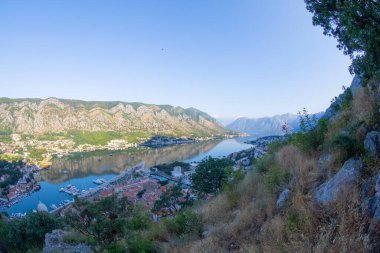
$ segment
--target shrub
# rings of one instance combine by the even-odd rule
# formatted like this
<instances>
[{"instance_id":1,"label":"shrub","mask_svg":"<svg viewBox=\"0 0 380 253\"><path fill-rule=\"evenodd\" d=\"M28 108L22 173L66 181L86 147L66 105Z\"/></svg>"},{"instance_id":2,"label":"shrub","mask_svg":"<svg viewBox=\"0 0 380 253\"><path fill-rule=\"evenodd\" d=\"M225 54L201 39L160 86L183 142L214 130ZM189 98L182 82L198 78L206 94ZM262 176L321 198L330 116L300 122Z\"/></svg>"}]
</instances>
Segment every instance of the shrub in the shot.
<instances>
[{"instance_id":1,"label":"shrub","mask_svg":"<svg viewBox=\"0 0 380 253\"><path fill-rule=\"evenodd\" d=\"M179 213L172 219L167 221L167 226L169 233L173 233L180 236L183 235L190 235L195 233L199 233L201 229L201 220L199 216L195 213L189 210L184 210Z\"/></svg>"},{"instance_id":2,"label":"shrub","mask_svg":"<svg viewBox=\"0 0 380 253\"><path fill-rule=\"evenodd\" d=\"M328 129L329 121L327 118L323 118L317 121L316 116L310 117L304 108L303 114L299 113L300 117L300 122L301 132L293 134L291 142L301 150L307 153L310 153L321 149L325 139L325 135Z\"/></svg>"},{"instance_id":3,"label":"shrub","mask_svg":"<svg viewBox=\"0 0 380 253\"><path fill-rule=\"evenodd\" d=\"M220 190L221 186L226 182L227 178L226 172L226 168L232 165L232 161L226 158L220 159L209 157L205 159L197 166L196 171L191 177L191 180L193 184L193 188L201 192L208 193L214 193Z\"/></svg>"},{"instance_id":4,"label":"shrub","mask_svg":"<svg viewBox=\"0 0 380 253\"><path fill-rule=\"evenodd\" d=\"M288 229L290 231L294 231L298 229L300 225L300 220L298 214L296 213L290 212L292 213L289 213L286 219L285 223L286 229Z\"/></svg>"},{"instance_id":5,"label":"shrub","mask_svg":"<svg viewBox=\"0 0 380 253\"><path fill-rule=\"evenodd\" d=\"M154 253L159 252L158 248L156 246L152 241L148 240L145 239L141 237L139 237L132 239L128 244L128 249L130 253Z\"/></svg>"},{"instance_id":6,"label":"shrub","mask_svg":"<svg viewBox=\"0 0 380 253\"><path fill-rule=\"evenodd\" d=\"M268 171L265 178L266 180L266 182L271 189L275 189L278 185L279 186L283 185L289 182L290 178L290 174L288 171L284 170L279 167L275 165L276 166L272 166Z\"/></svg>"},{"instance_id":7,"label":"shrub","mask_svg":"<svg viewBox=\"0 0 380 253\"><path fill-rule=\"evenodd\" d=\"M40 212L28 214L25 218L19 220L17 219L7 221L3 223L3 226L0 225L0 231L1 239L7 248L12 252L26 252L31 249L36 250L41 249L44 242L45 234L51 232L51 231L60 227L60 224L57 219L48 213Z\"/></svg>"}]
</instances>

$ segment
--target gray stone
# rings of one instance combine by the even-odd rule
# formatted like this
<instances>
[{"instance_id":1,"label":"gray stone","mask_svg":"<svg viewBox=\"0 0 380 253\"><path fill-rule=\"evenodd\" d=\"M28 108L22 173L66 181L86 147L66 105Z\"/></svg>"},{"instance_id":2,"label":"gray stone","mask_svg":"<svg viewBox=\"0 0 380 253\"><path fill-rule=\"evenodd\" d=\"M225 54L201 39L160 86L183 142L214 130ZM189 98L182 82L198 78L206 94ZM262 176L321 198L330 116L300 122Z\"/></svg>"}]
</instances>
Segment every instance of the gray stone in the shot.
<instances>
[{"instance_id":1,"label":"gray stone","mask_svg":"<svg viewBox=\"0 0 380 253\"><path fill-rule=\"evenodd\" d=\"M351 83L350 88L352 95L355 96L355 95L359 89L362 85L361 86L361 81L359 77L356 74L355 76Z\"/></svg>"},{"instance_id":2,"label":"gray stone","mask_svg":"<svg viewBox=\"0 0 380 253\"><path fill-rule=\"evenodd\" d=\"M64 236L66 232L65 232L61 230L53 230L52 232L45 235L45 244L43 249L43 253L90 253L92 252L91 248L87 245L83 243L75 245L69 244L65 242L64 241Z\"/></svg>"},{"instance_id":3,"label":"gray stone","mask_svg":"<svg viewBox=\"0 0 380 253\"><path fill-rule=\"evenodd\" d=\"M360 177L360 173L363 167L363 165L361 161L352 158L345 162L342 168L330 179L328 181L317 187L314 193L314 197L317 203L322 204L326 204L331 202L335 200L339 191L345 187L349 187L355 184Z\"/></svg>"},{"instance_id":4,"label":"gray stone","mask_svg":"<svg viewBox=\"0 0 380 253\"><path fill-rule=\"evenodd\" d=\"M281 208L282 209L286 202L288 198L290 193L290 189L288 188L287 188L283 190L280 194L277 200L276 205L276 209L278 212Z\"/></svg>"},{"instance_id":5,"label":"gray stone","mask_svg":"<svg viewBox=\"0 0 380 253\"><path fill-rule=\"evenodd\" d=\"M204 239L208 237L210 233L209 230L206 230L202 232L202 238Z\"/></svg>"},{"instance_id":6,"label":"gray stone","mask_svg":"<svg viewBox=\"0 0 380 253\"><path fill-rule=\"evenodd\" d=\"M364 148L367 153L372 156L375 156L377 153L380 147L380 133L376 131L374 131L367 133L367 134L364 141Z\"/></svg>"}]
</instances>

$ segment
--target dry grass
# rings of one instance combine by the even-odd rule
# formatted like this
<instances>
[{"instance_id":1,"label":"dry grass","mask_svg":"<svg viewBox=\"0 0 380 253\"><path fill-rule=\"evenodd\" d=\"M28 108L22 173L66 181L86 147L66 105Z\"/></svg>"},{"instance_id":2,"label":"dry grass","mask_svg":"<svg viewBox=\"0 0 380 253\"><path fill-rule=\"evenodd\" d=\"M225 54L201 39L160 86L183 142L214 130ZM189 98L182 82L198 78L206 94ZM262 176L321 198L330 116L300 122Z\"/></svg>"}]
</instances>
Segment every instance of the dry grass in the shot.
<instances>
[{"instance_id":1,"label":"dry grass","mask_svg":"<svg viewBox=\"0 0 380 253\"><path fill-rule=\"evenodd\" d=\"M182 242L178 244L171 242L165 245L165 252L221 252L323 252L368 252L369 238L365 234L365 230L368 225L368 217L362 213L357 188L346 189L340 193L337 202L323 208L315 205L312 198L312 190L318 183L322 171L316 167L316 158L302 153L292 146L288 145L280 149L274 157L272 164L284 170L291 172L294 178L291 184L291 193L286 205L278 214L275 210L275 205L278 194L269 187L265 180L265 175L254 172L249 173L239 184L236 189L236 203L232 204L226 193L222 193L208 203L197 207L196 211L203 217L205 229L209 231L209 237L202 239ZM290 227L288 220L292 215L297 218Z\"/></svg>"},{"instance_id":2,"label":"dry grass","mask_svg":"<svg viewBox=\"0 0 380 253\"><path fill-rule=\"evenodd\" d=\"M377 92L371 92L371 95L368 88L366 87L361 87L357 92L354 97L352 103L352 120L360 122L365 122L367 126L373 124L374 117L376 109L376 97Z\"/></svg>"}]
</instances>

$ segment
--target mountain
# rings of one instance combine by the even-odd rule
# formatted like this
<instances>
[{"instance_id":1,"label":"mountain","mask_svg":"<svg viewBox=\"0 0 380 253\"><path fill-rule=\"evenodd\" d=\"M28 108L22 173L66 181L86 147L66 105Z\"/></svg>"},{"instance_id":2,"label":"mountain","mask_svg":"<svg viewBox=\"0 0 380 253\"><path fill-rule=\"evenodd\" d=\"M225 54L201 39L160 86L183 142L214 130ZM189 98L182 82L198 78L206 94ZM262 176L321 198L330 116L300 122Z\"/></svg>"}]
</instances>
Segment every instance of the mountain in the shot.
<instances>
[{"instance_id":1,"label":"mountain","mask_svg":"<svg viewBox=\"0 0 380 253\"><path fill-rule=\"evenodd\" d=\"M113 102L108 102L71 100L54 98L42 99L20 99L0 98L0 130L4 132L31 134L57 133L72 130L76 130L93 132L98 131L111 131L128 133L131 132L145 132L155 134L162 134L194 136L206 136L223 134L227 132L216 120L207 114L194 108L185 109L180 107L175 107L168 105L155 105L139 103Z\"/></svg>"},{"instance_id":2,"label":"mountain","mask_svg":"<svg viewBox=\"0 0 380 253\"><path fill-rule=\"evenodd\" d=\"M285 133L282 130L282 126L286 123L288 124L290 132L296 132L300 130L299 121L299 115L291 114L287 113L289 114L277 115L272 117L254 118L250 118L242 117L237 119L230 124L225 127L228 129L234 131L247 133L257 137L272 135L281 135ZM322 113L316 113L317 118L322 117Z\"/></svg>"}]
</instances>

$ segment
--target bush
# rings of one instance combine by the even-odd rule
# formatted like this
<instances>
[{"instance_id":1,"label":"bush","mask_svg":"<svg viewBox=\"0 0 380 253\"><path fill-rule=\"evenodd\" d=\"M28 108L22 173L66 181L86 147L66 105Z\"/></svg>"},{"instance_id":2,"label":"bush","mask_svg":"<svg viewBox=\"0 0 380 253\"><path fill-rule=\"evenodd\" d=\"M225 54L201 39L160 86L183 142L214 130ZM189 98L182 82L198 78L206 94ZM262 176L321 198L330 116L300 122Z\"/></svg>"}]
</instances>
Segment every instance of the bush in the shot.
<instances>
[{"instance_id":1,"label":"bush","mask_svg":"<svg viewBox=\"0 0 380 253\"><path fill-rule=\"evenodd\" d=\"M289 213L286 219L285 226L286 224L286 229L290 231L294 231L298 229L300 225L300 220L298 214L294 213Z\"/></svg>"},{"instance_id":2,"label":"bush","mask_svg":"<svg viewBox=\"0 0 380 253\"><path fill-rule=\"evenodd\" d=\"M158 248L156 247L152 241L147 240L140 237L136 237L138 238L135 238L128 243L128 249L130 253L154 253L159 252Z\"/></svg>"},{"instance_id":3,"label":"bush","mask_svg":"<svg viewBox=\"0 0 380 253\"><path fill-rule=\"evenodd\" d=\"M290 174L288 171L284 170L279 167L275 165L271 167L270 168L267 173L265 178L266 180L266 182L271 189L275 189L277 187L288 183L290 179Z\"/></svg>"},{"instance_id":4,"label":"bush","mask_svg":"<svg viewBox=\"0 0 380 253\"><path fill-rule=\"evenodd\" d=\"M346 160L353 156L357 155L359 154L361 149L359 144L357 143L356 143L355 139L351 138L350 136L344 135L339 135L335 137L332 142L333 147L337 148L342 151L344 155L343 160Z\"/></svg>"},{"instance_id":5,"label":"bush","mask_svg":"<svg viewBox=\"0 0 380 253\"><path fill-rule=\"evenodd\" d=\"M0 225L0 236L1 240L4 244L7 249L12 252L26 252L31 249L36 250L41 249L43 245L45 237L45 234L51 232L51 231L60 227L58 220L53 216L48 213L42 212L28 214L25 218L19 220L17 219L10 220Z\"/></svg>"},{"instance_id":6,"label":"bush","mask_svg":"<svg viewBox=\"0 0 380 253\"><path fill-rule=\"evenodd\" d=\"M195 213L189 210L184 210L176 215L172 220L168 220L167 222L167 226L169 233L173 233L179 236L184 235L188 235L196 233L198 234L200 232L201 228L201 220L199 216Z\"/></svg>"},{"instance_id":7,"label":"bush","mask_svg":"<svg viewBox=\"0 0 380 253\"><path fill-rule=\"evenodd\" d=\"M221 186L225 183L227 179L226 168L233 164L231 160L226 158L220 159L209 157L205 159L197 166L196 171L191 177L191 180L193 184L193 188L201 192L208 193L214 193L220 190Z\"/></svg>"},{"instance_id":8,"label":"bush","mask_svg":"<svg viewBox=\"0 0 380 253\"><path fill-rule=\"evenodd\" d=\"M306 153L311 153L314 151L320 150L323 146L325 138L325 134L327 133L328 129L329 121L327 118L323 118L317 121L315 117L310 118L305 110L303 115L300 114L301 122L301 132L293 134L291 142L301 150Z\"/></svg>"}]
</instances>

